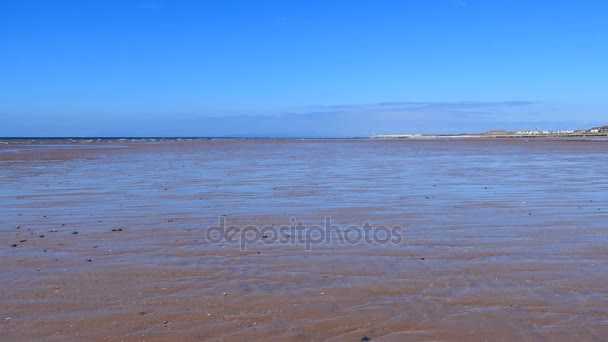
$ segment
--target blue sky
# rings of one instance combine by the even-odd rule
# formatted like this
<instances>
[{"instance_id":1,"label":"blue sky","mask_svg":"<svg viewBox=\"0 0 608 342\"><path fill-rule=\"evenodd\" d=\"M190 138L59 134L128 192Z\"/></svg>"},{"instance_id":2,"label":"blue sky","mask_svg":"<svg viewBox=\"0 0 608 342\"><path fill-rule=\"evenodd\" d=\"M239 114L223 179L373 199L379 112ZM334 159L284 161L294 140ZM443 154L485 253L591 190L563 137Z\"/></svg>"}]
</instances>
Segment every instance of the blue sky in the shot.
<instances>
[{"instance_id":1,"label":"blue sky","mask_svg":"<svg viewBox=\"0 0 608 342\"><path fill-rule=\"evenodd\" d=\"M397 1L292 1L78 0L6 0L0 2L0 136L366 136L371 134L476 132L492 129L563 129L608 124L608 1L425 0Z\"/></svg>"}]
</instances>

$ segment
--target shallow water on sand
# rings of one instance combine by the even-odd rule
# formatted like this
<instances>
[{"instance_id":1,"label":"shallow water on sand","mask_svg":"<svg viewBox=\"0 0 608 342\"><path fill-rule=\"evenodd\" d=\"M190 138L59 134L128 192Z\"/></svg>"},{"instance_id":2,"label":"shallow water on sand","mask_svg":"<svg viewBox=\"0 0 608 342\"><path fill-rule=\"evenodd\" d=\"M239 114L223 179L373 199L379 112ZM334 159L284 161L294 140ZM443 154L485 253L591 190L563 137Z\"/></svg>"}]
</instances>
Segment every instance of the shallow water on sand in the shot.
<instances>
[{"instance_id":1,"label":"shallow water on sand","mask_svg":"<svg viewBox=\"0 0 608 342\"><path fill-rule=\"evenodd\" d=\"M226 340L360 341L364 335L374 340L396 341L445 340L605 340L608 336L608 195L608 141L592 141L472 139L468 140L219 140L144 142L124 141L46 142L47 148L34 148L26 141L0 145L0 284L0 327L4 340ZM341 243L336 238L309 246L265 239L245 244L206 240L207 229L224 219L227 225L279 226L292 224L292 218L310 225L323 223L327 216L340 228L370 224L401 227L399 243Z\"/></svg>"}]
</instances>

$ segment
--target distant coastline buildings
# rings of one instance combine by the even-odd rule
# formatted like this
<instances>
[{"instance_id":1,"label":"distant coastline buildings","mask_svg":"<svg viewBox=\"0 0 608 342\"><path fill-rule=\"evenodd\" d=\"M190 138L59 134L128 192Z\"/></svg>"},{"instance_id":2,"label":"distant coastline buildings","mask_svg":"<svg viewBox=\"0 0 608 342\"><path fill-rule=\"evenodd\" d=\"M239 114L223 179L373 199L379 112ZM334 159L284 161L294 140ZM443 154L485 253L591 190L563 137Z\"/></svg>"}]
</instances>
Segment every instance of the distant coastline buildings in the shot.
<instances>
[{"instance_id":1,"label":"distant coastline buildings","mask_svg":"<svg viewBox=\"0 0 608 342\"><path fill-rule=\"evenodd\" d=\"M516 131L498 130L491 130L483 133L473 134L469 134L465 133L461 134L405 134L379 135L372 135L371 138L378 139L399 139L408 138L417 139L440 138L476 138L480 137L493 138L527 138L542 137L546 138L591 137L608 137L608 125L580 130L541 130L537 129L531 130L520 130Z\"/></svg>"},{"instance_id":2,"label":"distant coastline buildings","mask_svg":"<svg viewBox=\"0 0 608 342\"><path fill-rule=\"evenodd\" d=\"M592 133L608 133L608 126L601 126L599 127L595 127L590 129L589 132Z\"/></svg>"},{"instance_id":3,"label":"distant coastline buildings","mask_svg":"<svg viewBox=\"0 0 608 342\"><path fill-rule=\"evenodd\" d=\"M590 129L584 130L560 130L556 131L542 130L527 130L517 131L513 134L520 135L531 135L535 136L540 135L552 135L585 134L601 134L608 133L608 126L602 126L598 127L594 127Z\"/></svg>"},{"instance_id":4,"label":"distant coastline buildings","mask_svg":"<svg viewBox=\"0 0 608 342\"><path fill-rule=\"evenodd\" d=\"M533 130L527 131L529 130L526 130L522 131L517 131L513 134L520 135L545 135L566 134L572 134L577 133L577 131L571 130L562 130L556 131L542 130L544 131L537 130Z\"/></svg>"}]
</instances>

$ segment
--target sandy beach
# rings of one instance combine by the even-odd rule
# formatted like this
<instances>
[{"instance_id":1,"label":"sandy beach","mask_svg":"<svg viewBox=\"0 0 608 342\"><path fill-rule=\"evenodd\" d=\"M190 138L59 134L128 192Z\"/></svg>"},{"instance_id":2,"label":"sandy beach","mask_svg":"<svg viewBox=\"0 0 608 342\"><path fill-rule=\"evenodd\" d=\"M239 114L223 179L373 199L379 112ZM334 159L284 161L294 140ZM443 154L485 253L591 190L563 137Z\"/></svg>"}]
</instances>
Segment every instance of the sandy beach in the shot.
<instances>
[{"instance_id":1,"label":"sandy beach","mask_svg":"<svg viewBox=\"0 0 608 342\"><path fill-rule=\"evenodd\" d=\"M608 167L608 141L466 139L454 140L217 140L176 141L92 140L7 140L0 144L0 329L3 341L359 341L368 339L375 341L603 341L608 335ZM301 220L306 226L322 225L328 217L342 231L366 224L400 228L400 240L346 243L333 239L305 246L292 240L294 233L285 233L281 242L266 234L244 245L222 235L209 239L208 230L222 221L234 227L282 227Z\"/></svg>"}]
</instances>

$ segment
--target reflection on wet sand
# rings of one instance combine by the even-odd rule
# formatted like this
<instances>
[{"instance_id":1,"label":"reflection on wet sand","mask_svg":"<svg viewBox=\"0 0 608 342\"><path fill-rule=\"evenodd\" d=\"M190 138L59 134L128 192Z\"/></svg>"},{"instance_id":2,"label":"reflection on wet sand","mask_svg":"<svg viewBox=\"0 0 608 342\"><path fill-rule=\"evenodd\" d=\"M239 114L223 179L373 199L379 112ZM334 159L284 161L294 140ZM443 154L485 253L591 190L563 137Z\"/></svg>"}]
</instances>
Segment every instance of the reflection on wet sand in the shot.
<instances>
[{"instance_id":1,"label":"reflection on wet sand","mask_svg":"<svg viewBox=\"0 0 608 342\"><path fill-rule=\"evenodd\" d=\"M315 340L360 341L365 335L372 340L398 341L443 340L602 340L608 336L608 227L608 170L603 162L608 153L606 141L512 140L479 140L440 141L326 140L217 140L149 142L127 141L56 142L62 148L30 148L27 141L0 145L0 231L1 329L4 340L238 340ZM258 242L243 250L237 245L205 240L205 229L216 224L221 216L231 225L290 225L292 217L310 224L321 224L327 216L340 226L360 225L364 222L403 227L403 238L400 244L315 244L309 252L298 245Z\"/></svg>"}]
</instances>

